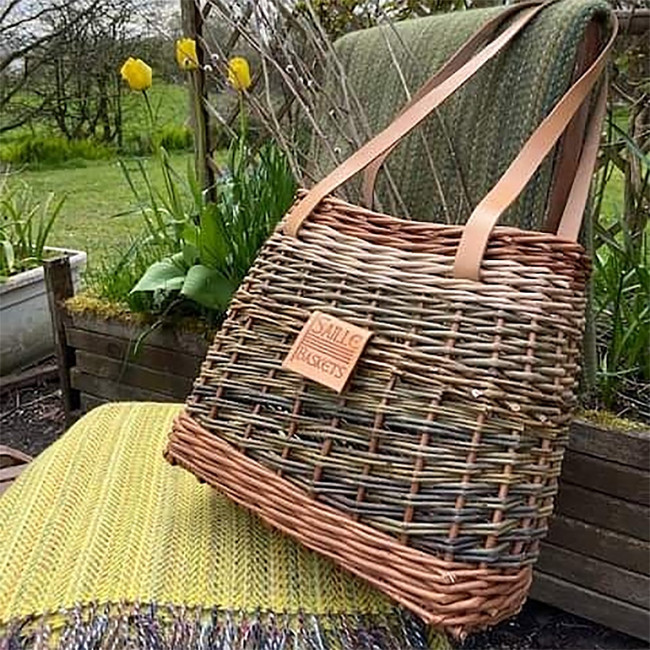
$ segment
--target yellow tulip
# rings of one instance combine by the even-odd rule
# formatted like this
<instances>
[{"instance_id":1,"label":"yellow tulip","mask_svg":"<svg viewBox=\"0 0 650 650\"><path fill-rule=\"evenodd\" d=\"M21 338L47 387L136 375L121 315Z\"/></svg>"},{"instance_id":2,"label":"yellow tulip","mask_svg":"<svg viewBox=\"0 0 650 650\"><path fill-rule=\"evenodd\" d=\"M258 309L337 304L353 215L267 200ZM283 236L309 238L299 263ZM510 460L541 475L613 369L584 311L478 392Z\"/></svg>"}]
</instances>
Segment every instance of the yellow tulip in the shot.
<instances>
[{"instance_id":1,"label":"yellow tulip","mask_svg":"<svg viewBox=\"0 0 650 650\"><path fill-rule=\"evenodd\" d=\"M131 90L140 91L144 91L151 87L152 83L152 69L143 60L129 57L121 67L120 72L122 78L126 80Z\"/></svg>"},{"instance_id":2,"label":"yellow tulip","mask_svg":"<svg viewBox=\"0 0 650 650\"><path fill-rule=\"evenodd\" d=\"M196 49L196 43L194 39L190 38L183 38L176 41L176 59L180 68L184 70L194 70L198 68L198 59Z\"/></svg>"},{"instance_id":3,"label":"yellow tulip","mask_svg":"<svg viewBox=\"0 0 650 650\"><path fill-rule=\"evenodd\" d=\"M235 57L230 60L228 66L228 81L237 91L241 91L249 89L251 85L251 80L249 64L245 58L241 57Z\"/></svg>"}]
</instances>

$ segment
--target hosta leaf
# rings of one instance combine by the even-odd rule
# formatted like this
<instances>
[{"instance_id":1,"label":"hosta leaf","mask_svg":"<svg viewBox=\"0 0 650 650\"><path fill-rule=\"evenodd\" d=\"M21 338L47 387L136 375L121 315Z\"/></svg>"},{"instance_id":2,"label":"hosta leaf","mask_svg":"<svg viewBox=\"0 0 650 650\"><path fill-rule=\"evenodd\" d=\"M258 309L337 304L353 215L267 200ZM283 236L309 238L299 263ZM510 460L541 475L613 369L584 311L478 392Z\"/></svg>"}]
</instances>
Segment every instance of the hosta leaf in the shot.
<instances>
[{"instance_id":1,"label":"hosta leaf","mask_svg":"<svg viewBox=\"0 0 650 650\"><path fill-rule=\"evenodd\" d=\"M185 265L185 258L183 252L177 252L179 253L175 253L169 258L173 263L181 268ZM187 265L191 267L191 264Z\"/></svg>"},{"instance_id":2,"label":"hosta leaf","mask_svg":"<svg viewBox=\"0 0 650 650\"><path fill-rule=\"evenodd\" d=\"M194 301L208 308L224 310L227 306L230 299L235 288L234 284L217 271L209 268L203 265L195 265L188 270L181 292L181 294Z\"/></svg>"},{"instance_id":3,"label":"hosta leaf","mask_svg":"<svg viewBox=\"0 0 650 650\"><path fill-rule=\"evenodd\" d=\"M154 291L161 290L172 291L181 289L185 280L186 272L182 267L171 259L167 258L153 264L147 269L136 285L131 291L131 293L142 291Z\"/></svg>"}]
</instances>

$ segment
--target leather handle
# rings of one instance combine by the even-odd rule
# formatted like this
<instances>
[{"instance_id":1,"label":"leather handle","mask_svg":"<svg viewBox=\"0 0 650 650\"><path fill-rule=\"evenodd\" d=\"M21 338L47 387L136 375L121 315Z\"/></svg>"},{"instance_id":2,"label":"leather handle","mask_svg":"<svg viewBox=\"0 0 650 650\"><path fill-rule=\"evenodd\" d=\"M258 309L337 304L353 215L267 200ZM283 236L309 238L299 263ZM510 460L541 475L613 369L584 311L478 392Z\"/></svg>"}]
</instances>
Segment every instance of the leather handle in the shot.
<instances>
[{"instance_id":1,"label":"leather handle","mask_svg":"<svg viewBox=\"0 0 650 650\"><path fill-rule=\"evenodd\" d=\"M439 105L465 83L490 60L496 56L537 14L553 0L549 0L537 6L524 10L520 16L480 52L473 57L458 70L416 102L395 119L391 125L374 137L312 188L301 201L295 204L283 224L284 232L292 236L296 236L303 222L320 202L340 186L397 143L420 123Z\"/></svg>"},{"instance_id":2,"label":"leather handle","mask_svg":"<svg viewBox=\"0 0 650 650\"><path fill-rule=\"evenodd\" d=\"M456 72L477 52L484 47L486 43L511 16L526 9L544 4L543 0L533 0L526 2L521 2L506 8L493 18L483 25L466 40L456 52L427 80L401 109L397 116L402 114L437 86ZM372 209L374 200L374 193L378 174L386 159L397 146L399 142L393 145L367 166L363 173L362 192L362 202L365 207Z\"/></svg>"},{"instance_id":3,"label":"leather handle","mask_svg":"<svg viewBox=\"0 0 650 650\"><path fill-rule=\"evenodd\" d=\"M583 214L588 200L591 182L599 151L601 135L601 126L605 116L607 107L607 92L608 84L606 78L602 80L597 103L585 136L585 140L573 183L560 221L557 230L558 237L572 241L577 241L581 228Z\"/></svg>"},{"instance_id":4,"label":"leather handle","mask_svg":"<svg viewBox=\"0 0 650 650\"><path fill-rule=\"evenodd\" d=\"M562 98L534 132L498 182L474 209L464 229L454 262L454 277L477 281L490 234L503 213L517 198L559 139L571 120L588 98L607 64L607 55L613 44L618 30L618 22L612 14L613 23L611 36L599 55L591 65ZM569 235L572 241L577 241L585 204L579 205L579 201L586 201L597 149L593 142L599 138L601 121L595 116L591 120L587 137L590 145L584 147L572 189L558 228L558 234ZM601 93L598 105L602 117L602 93L606 93L606 87Z\"/></svg>"}]
</instances>

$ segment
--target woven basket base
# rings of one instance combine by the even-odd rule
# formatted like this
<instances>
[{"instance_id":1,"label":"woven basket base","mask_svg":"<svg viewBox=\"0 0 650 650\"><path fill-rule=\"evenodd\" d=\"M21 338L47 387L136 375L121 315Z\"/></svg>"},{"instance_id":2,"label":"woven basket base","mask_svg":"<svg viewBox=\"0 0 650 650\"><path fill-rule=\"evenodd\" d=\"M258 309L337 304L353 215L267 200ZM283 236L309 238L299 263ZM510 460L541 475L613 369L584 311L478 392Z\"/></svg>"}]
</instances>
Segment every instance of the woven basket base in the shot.
<instances>
[{"instance_id":1,"label":"woven basket base","mask_svg":"<svg viewBox=\"0 0 650 650\"><path fill-rule=\"evenodd\" d=\"M295 538L309 548L330 558L344 568L361 577L420 616L428 623L459 637L494 624L517 613L524 603L532 578L532 566L525 566L517 570L504 570L446 561L404 545L392 537L363 524L312 498L302 490L250 458L209 432L186 413L181 413L175 420L165 455L168 460L189 470L200 479L219 489L236 502L250 509L268 523Z\"/></svg>"}]
</instances>

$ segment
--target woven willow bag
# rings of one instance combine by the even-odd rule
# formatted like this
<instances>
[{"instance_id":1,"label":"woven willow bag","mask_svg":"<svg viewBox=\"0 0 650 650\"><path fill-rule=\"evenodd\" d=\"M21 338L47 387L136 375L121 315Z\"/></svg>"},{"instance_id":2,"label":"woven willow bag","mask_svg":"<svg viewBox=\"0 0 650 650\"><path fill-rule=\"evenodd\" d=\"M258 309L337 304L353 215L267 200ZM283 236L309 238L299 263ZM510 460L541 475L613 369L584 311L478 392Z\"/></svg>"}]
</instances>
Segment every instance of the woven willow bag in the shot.
<instances>
[{"instance_id":1,"label":"woven willow bag","mask_svg":"<svg viewBox=\"0 0 650 650\"><path fill-rule=\"evenodd\" d=\"M465 227L410 222L359 207L330 196L341 184L371 164L365 187L372 187L374 173L392 147L509 42L545 5L533 2L514 7L515 20L497 35L494 20L466 43L395 121L308 192L303 192L262 251L234 299L206 359L183 414L175 422L165 455L275 526L368 581L433 624L460 635L514 614L524 601L552 505L571 416L583 328L588 260L577 239L597 151L606 95L604 80L586 135L574 183L557 234L494 226L502 213L514 201L602 78L616 26L606 47L539 126L499 182L477 206Z\"/></svg>"}]
</instances>

